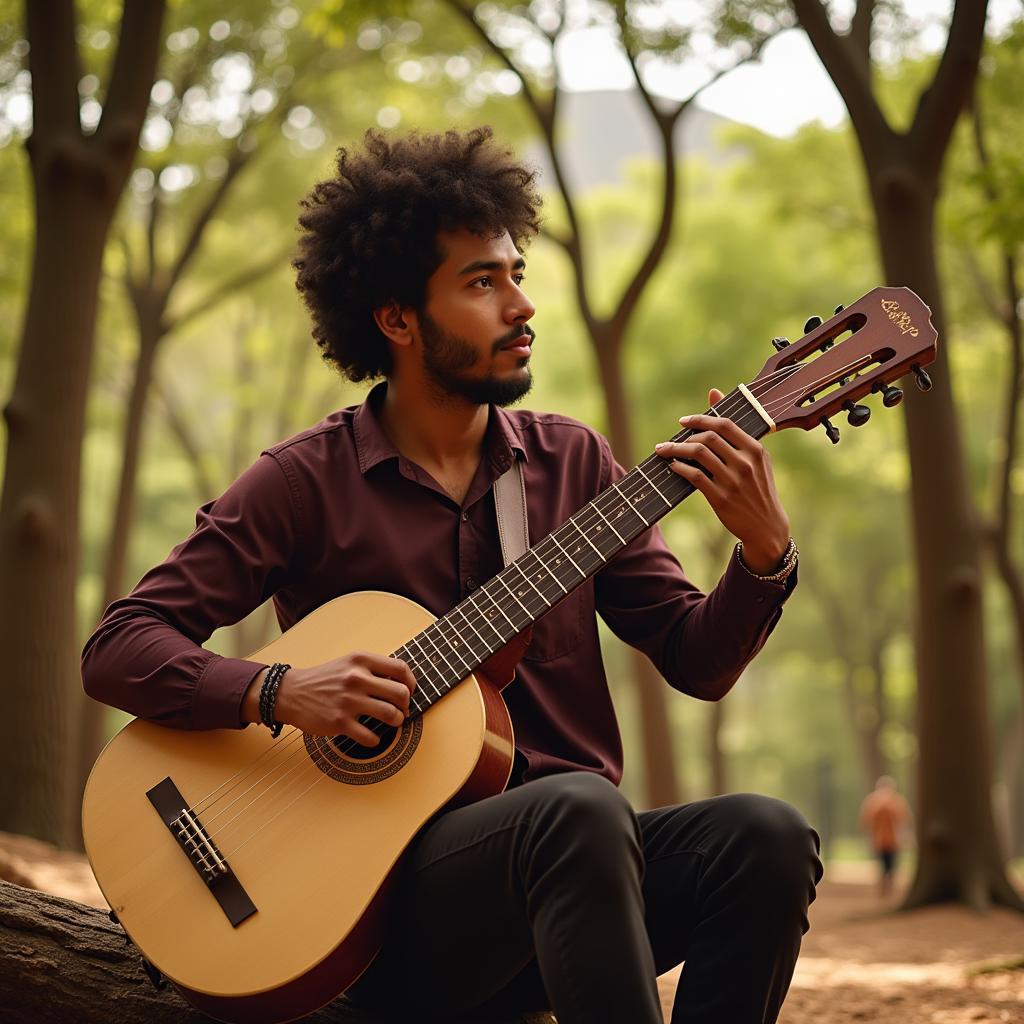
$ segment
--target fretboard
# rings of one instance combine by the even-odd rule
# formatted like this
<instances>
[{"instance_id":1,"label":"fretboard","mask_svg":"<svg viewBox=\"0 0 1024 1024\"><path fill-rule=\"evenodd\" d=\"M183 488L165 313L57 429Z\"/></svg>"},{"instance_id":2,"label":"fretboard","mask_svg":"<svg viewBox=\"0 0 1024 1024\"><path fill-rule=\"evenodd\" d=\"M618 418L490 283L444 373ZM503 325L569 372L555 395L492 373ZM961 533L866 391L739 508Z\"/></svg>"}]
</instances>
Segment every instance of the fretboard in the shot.
<instances>
[{"instance_id":1,"label":"fretboard","mask_svg":"<svg viewBox=\"0 0 1024 1024\"><path fill-rule=\"evenodd\" d=\"M666 459L652 454L439 619L411 639L392 655L409 663L419 684L411 702L411 711L420 714L504 646L596 573L627 545L693 492L694 486L671 470ZM708 412L727 416L757 439L770 429L738 387ZM685 440L692 432L686 429L673 437L673 441Z\"/></svg>"}]
</instances>

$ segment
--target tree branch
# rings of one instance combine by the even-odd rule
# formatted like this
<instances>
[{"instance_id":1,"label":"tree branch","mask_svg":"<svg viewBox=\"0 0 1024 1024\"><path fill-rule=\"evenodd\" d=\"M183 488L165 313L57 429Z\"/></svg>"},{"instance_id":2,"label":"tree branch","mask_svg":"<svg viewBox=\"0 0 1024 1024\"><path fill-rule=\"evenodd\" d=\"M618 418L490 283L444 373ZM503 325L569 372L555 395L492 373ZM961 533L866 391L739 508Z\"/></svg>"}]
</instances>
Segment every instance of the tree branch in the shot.
<instances>
[{"instance_id":1,"label":"tree branch","mask_svg":"<svg viewBox=\"0 0 1024 1024\"><path fill-rule=\"evenodd\" d=\"M988 0L956 0L946 45L938 68L930 84L922 92L909 134L912 147L919 159L936 168L941 163L954 127L971 94L982 48Z\"/></svg>"},{"instance_id":2,"label":"tree branch","mask_svg":"<svg viewBox=\"0 0 1024 1024\"><path fill-rule=\"evenodd\" d=\"M281 266L294 249L290 244L287 249L282 250L266 260L242 271L216 287L189 309L180 314L167 318L167 333L178 329L185 324L208 312L232 294L255 282Z\"/></svg>"},{"instance_id":3,"label":"tree branch","mask_svg":"<svg viewBox=\"0 0 1024 1024\"><path fill-rule=\"evenodd\" d=\"M867 69L860 60L854 41L848 36L838 36L833 30L820 0L792 0L793 8L801 25L847 106L853 125L865 154L874 151L880 142L893 134L873 94Z\"/></svg>"},{"instance_id":4,"label":"tree branch","mask_svg":"<svg viewBox=\"0 0 1024 1024\"><path fill-rule=\"evenodd\" d=\"M157 60L166 0L148 0L143 3L125 2L123 9L118 44L106 98L96 136L116 157L130 162L134 155L139 133L148 105Z\"/></svg>"},{"instance_id":5,"label":"tree branch","mask_svg":"<svg viewBox=\"0 0 1024 1024\"><path fill-rule=\"evenodd\" d=\"M244 152L233 146L229 157L227 170L192 223L189 235L182 250L167 277L166 290L169 293L180 279L185 269L197 251L206 228L222 203L234 180L249 160L251 152Z\"/></svg>"},{"instance_id":6,"label":"tree branch","mask_svg":"<svg viewBox=\"0 0 1024 1024\"><path fill-rule=\"evenodd\" d=\"M185 453L193 472L197 492L201 505L216 495L215 485L206 468L203 458L203 448L179 410L177 401L168 384L158 377L155 381L156 390L162 402L169 427Z\"/></svg>"},{"instance_id":7,"label":"tree branch","mask_svg":"<svg viewBox=\"0 0 1024 1024\"><path fill-rule=\"evenodd\" d=\"M871 71L871 59L870 48L874 13L877 0L858 0L849 31L849 36L855 52L862 62L865 74L870 84Z\"/></svg>"},{"instance_id":8,"label":"tree branch","mask_svg":"<svg viewBox=\"0 0 1024 1024\"><path fill-rule=\"evenodd\" d=\"M595 321L586 285L586 269L579 222L570 188L558 155L554 134L554 117L559 99L558 70L553 47L554 81L550 100L546 107L540 102L523 74L511 58L488 34L474 16L474 10L467 7L459 0L445 0L446 4L459 15L490 51L519 77L523 87L524 97L542 132L555 178L565 208L571 234L562 243L574 267L574 282L578 306L587 327L593 334Z\"/></svg>"}]
</instances>

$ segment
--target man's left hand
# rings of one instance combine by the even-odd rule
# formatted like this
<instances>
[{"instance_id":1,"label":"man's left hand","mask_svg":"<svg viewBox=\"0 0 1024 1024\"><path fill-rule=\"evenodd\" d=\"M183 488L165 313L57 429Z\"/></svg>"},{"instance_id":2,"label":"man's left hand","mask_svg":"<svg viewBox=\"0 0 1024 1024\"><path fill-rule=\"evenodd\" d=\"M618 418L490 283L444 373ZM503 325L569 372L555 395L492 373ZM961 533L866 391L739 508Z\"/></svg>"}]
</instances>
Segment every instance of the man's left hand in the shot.
<instances>
[{"instance_id":1,"label":"man's left hand","mask_svg":"<svg viewBox=\"0 0 1024 1024\"><path fill-rule=\"evenodd\" d=\"M790 533L789 520L776 491L770 458L764 447L730 419L720 416L695 415L681 418L679 423L694 433L684 442L665 442L656 446L656 454L670 460L669 467L703 494L721 523L743 543L743 561L753 572L767 575L776 570L788 544ZM709 393L709 403L712 407L723 398L723 392L713 389Z\"/></svg>"}]
</instances>

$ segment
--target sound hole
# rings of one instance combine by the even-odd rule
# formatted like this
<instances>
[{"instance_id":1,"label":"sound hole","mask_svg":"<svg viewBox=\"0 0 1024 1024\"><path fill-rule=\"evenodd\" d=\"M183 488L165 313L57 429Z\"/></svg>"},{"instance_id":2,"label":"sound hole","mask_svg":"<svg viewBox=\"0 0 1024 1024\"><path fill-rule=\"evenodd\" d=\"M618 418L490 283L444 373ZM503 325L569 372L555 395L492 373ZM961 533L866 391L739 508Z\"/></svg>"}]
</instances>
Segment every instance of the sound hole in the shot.
<instances>
[{"instance_id":1,"label":"sound hole","mask_svg":"<svg viewBox=\"0 0 1024 1024\"><path fill-rule=\"evenodd\" d=\"M364 746L348 736L340 735L332 737L331 745L346 757L355 760L369 760L379 757L390 748L399 731L397 727L390 726L368 716L361 716L359 722L382 737L376 746Z\"/></svg>"}]
</instances>

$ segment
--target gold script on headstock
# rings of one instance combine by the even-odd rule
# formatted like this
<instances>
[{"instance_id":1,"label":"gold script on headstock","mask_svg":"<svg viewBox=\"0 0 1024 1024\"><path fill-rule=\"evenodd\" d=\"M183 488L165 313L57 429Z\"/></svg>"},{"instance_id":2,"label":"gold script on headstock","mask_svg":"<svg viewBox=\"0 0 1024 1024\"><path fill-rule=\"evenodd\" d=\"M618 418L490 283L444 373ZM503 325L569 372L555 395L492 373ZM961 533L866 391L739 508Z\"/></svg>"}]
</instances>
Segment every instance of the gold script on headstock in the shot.
<instances>
[{"instance_id":1,"label":"gold script on headstock","mask_svg":"<svg viewBox=\"0 0 1024 1024\"><path fill-rule=\"evenodd\" d=\"M881 300L881 307L886 313L888 317L903 334L909 334L913 337L917 337L919 333L918 329L913 325L910 315L904 310L896 300Z\"/></svg>"}]
</instances>

